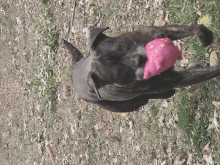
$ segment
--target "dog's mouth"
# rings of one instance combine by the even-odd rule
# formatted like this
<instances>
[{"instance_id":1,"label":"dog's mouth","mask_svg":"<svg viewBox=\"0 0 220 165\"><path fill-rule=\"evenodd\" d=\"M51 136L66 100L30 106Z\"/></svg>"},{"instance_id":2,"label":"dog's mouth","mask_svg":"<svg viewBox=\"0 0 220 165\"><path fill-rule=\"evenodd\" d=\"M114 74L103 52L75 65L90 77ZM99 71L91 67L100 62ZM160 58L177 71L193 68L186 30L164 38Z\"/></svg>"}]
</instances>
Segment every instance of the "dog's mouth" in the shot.
<instances>
[{"instance_id":1,"label":"dog's mouth","mask_svg":"<svg viewBox=\"0 0 220 165\"><path fill-rule=\"evenodd\" d=\"M143 79L144 71L144 67L139 67L135 72L137 82L138 81L144 80Z\"/></svg>"}]
</instances>

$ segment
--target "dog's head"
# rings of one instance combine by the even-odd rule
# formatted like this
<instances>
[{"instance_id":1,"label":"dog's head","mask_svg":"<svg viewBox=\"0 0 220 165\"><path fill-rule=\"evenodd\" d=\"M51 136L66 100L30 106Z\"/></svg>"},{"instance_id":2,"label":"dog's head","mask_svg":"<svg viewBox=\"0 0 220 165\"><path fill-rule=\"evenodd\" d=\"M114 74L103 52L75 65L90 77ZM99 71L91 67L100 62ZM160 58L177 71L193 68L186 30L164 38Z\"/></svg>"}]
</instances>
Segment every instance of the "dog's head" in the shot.
<instances>
[{"instance_id":1,"label":"dog's head","mask_svg":"<svg viewBox=\"0 0 220 165\"><path fill-rule=\"evenodd\" d=\"M95 28L90 31L89 45L90 47L90 55L86 59L82 59L83 57L77 48L76 48L66 41L64 41L64 44L71 53L74 67L72 75L74 74L74 70L78 70L82 66L86 71L80 75L77 76L82 76L86 78L84 79L90 88L90 90L94 90L100 99L99 89L105 85L114 84L122 87L136 82L143 79L144 66L146 62L147 58L145 53L144 46L140 46L127 37L119 36L121 37L109 37L102 33L109 28Z\"/></svg>"}]
</instances>

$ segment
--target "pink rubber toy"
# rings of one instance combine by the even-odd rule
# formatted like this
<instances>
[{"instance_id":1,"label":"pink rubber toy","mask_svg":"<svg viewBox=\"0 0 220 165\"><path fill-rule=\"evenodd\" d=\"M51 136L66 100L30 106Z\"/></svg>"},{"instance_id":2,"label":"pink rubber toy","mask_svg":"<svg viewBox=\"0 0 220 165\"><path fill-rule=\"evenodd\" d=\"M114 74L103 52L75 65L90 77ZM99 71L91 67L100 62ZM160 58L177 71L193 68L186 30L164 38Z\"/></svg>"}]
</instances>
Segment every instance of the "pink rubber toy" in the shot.
<instances>
[{"instance_id":1,"label":"pink rubber toy","mask_svg":"<svg viewBox=\"0 0 220 165\"><path fill-rule=\"evenodd\" d=\"M170 67L175 64L176 60L182 60L181 54L179 50L178 49L169 38L159 38L161 39L156 39L148 43L145 47L145 49L147 57L148 58L144 68L144 74L143 79L148 79L153 76L158 74L164 71Z\"/></svg>"}]
</instances>

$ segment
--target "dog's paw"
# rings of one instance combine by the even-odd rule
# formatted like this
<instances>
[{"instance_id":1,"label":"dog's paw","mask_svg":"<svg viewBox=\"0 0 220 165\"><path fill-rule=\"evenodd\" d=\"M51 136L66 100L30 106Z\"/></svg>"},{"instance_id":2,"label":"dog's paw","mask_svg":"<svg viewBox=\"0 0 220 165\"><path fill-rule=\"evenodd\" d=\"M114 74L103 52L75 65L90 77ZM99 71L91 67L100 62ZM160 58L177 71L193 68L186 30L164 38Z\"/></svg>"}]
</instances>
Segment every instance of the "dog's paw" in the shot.
<instances>
[{"instance_id":1,"label":"dog's paw","mask_svg":"<svg viewBox=\"0 0 220 165\"><path fill-rule=\"evenodd\" d=\"M199 28L199 30L198 34L197 34L201 41L203 46L207 46L211 44L213 40L213 33L203 25L200 25Z\"/></svg>"}]
</instances>

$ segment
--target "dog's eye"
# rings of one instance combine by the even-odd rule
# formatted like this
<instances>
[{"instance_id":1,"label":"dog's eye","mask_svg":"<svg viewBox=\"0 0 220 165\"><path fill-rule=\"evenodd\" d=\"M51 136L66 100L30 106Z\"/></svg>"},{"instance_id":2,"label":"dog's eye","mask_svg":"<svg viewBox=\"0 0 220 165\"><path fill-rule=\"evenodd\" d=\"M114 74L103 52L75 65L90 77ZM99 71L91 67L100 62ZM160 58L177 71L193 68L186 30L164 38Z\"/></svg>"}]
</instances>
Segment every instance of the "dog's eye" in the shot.
<instances>
[{"instance_id":1,"label":"dog's eye","mask_svg":"<svg viewBox=\"0 0 220 165\"><path fill-rule=\"evenodd\" d=\"M122 47L123 46L119 45L117 51L117 52L121 52L122 51Z\"/></svg>"},{"instance_id":2,"label":"dog's eye","mask_svg":"<svg viewBox=\"0 0 220 165\"><path fill-rule=\"evenodd\" d=\"M118 49L121 49L122 47L119 43Z\"/></svg>"},{"instance_id":3,"label":"dog's eye","mask_svg":"<svg viewBox=\"0 0 220 165\"><path fill-rule=\"evenodd\" d=\"M120 45L122 44L118 45L117 52L116 54L118 55L116 56L120 58L125 55L125 51L122 45Z\"/></svg>"}]
</instances>

